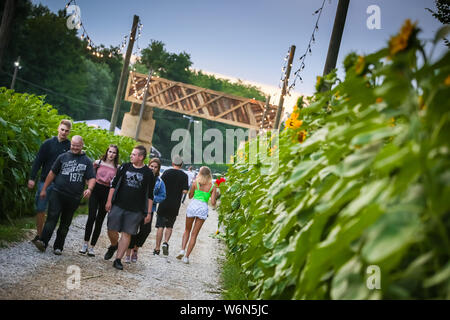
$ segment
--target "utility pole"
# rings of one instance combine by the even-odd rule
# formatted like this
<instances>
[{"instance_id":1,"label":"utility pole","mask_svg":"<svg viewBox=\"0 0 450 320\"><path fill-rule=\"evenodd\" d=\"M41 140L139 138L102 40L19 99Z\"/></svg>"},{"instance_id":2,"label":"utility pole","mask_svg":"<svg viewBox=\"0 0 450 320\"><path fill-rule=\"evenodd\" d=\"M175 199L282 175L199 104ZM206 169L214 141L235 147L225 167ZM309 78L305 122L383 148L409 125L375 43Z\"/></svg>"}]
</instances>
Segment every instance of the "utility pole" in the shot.
<instances>
[{"instance_id":1,"label":"utility pole","mask_svg":"<svg viewBox=\"0 0 450 320\"><path fill-rule=\"evenodd\" d=\"M134 15L132 28L131 30L130 39L128 45L122 70L116 94L110 126L110 132L114 132L118 119L123 92L125 85L126 78L128 74L128 67L131 56L136 34L137 29L137 25L139 21L139 17L136 15Z\"/></svg>"},{"instance_id":2,"label":"utility pole","mask_svg":"<svg viewBox=\"0 0 450 320\"><path fill-rule=\"evenodd\" d=\"M20 55L15 63L14 61L14 72L11 85L11 90L14 90L15 83L17 75L18 70L21 68L20 63Z\"/></svg>"},{"instance_id":3,"label":"utility pole","mask_svg":"<svg viewBox=\"0 0 450 320\"><path fill-rule=\"evenodd\" d=\"M280 98L278 107L275 120L275 125L274 123L273 129L277 130L279 127L281 114L283 109L284 97L286 94L287 87L291 70L296 47L295 45L292 45L290 49L289 58L286 72L283 85L282 92Z\"/></svg>"},{"instance_id":4,"label":"utility pole","mask_svg":"<svg viewBox=\"0 0 450 320\"><path fill-rule=\"evenodd\" d=\"M150 84L151 80L151 75L152 77L153 70L150 68L146 84L144 88L145 92L144 90L143 100L141 106L138 123L137 124L135 139L137 142L139 136L142 118L143 116L145 105L148 94Z\"/></svg>"},{"instance_id":5,"label":"utility pole","mask_svg":"<svg viewBox=\"0 0 450 320\"><path fill-rule=\"evenodd\" d=\"M332 33L329 45L327 56L323 73L323 76L327 75L331 70L335 68L339 51L341 40L345 24L346 17L350 0L339 0ZM324 86L326 91L328 89Z\"/></svg>"}]
</instances>

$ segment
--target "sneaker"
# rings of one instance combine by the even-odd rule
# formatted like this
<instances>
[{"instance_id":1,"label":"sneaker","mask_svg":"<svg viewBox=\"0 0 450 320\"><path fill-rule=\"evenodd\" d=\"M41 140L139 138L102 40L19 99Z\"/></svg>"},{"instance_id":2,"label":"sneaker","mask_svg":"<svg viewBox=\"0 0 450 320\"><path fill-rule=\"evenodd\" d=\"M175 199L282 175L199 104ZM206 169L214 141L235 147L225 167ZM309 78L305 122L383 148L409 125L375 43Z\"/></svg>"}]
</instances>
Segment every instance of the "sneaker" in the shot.
<instances>
[{"instance_id":1,"label":"sneaker","mask_svg":"<svg viewBox=\"0 0 450 320\"><path fill-rule=\"evenodd\" d=\"M82 247L79 251L80 254L86 254L88 247L88 246L85 242Z\"/></svg>"},{"instance_id":2,"label":"sneaker","mask_svg":"<svg viewBox=\"0 0 450 320\"><path fill-rule=\"evenodd\" d=\"M55 255L61 255L62 254L62 250L60 249L54 249L54 251L53 251Z\"/></svg>"},{"instance_id":3,"label":"sneaker","mask_svg":"<svg viewBox=\"0 0 450 320\"><path fill-rule=\"evenodd\" d=\"M125 263L131 263L131 257L129 256L125 256Z\"/></svg>"},{"instance_id":4,"label":"sneaker","mask_svg":"<svg viewBox=\"0 0 450 320\"><path fill-rule=\"evenodd\" d=\"M189 258L185 256L182 258L182 262L186 264L189 264Z\"/></svg>"},{"instance_id":5,"label":"sneaker","mask_svg":"<svg viewBox=\"0 0 450 320\"><path fill-rule=\"evenodd\" d=\"M159 255L160 254L160 250L158 250L154 249L153 254L154 255Z\"/></svg>"},{"instance_id":6,"label":"sneaker","mask_svg":"<svg viewBox=\"0 0 450 320\"><path fill-rule=\"evenodd\" d=\"M169 252L169 246L167 242L164 242L162 246L163 254L163 255L168 256Z\"/></svg>"},{"instance_id":7,"label":"sneaker","mask_svg":"<svg viewBox=\"0 0 450 320\"><path fill-rule=\"evenodd\" d=\"M108 249L104 257L105 260L107 260L111 259L118 247L117 245L115 246L110 245L108 248Z\"/></svg>"},{"instance_id":8,"label":"sneaker","mask_svg":"<svg viewBox=\"0 0 450 320\"><path fill-rule=\"evenodd\" d=\"M34 241L33 244L40 250L38 251L45 252L46 248L46 246L43 241L42 241L38 239L39 240Z\"/></svg>"},{"instance_id":9,"label":"sneaker","mask_svg":"<svg viewBox=\"0 0 450 320\"><path fill-rule=\"evenodd\" d=\"M114 259L113 266L113 267L119 270L123 270L123 266L120 259L116 259L115 261Z\"/></svg>"},{"instance_id":10,"label":"sneaker","mask_svg":"<svg viewBox=\"0 0 450 320\"><path fill-rule=\"evenodd\" d=\"M137 255L137 251L133 250L133 252L131 258L131 262L136 263L137 261L138 256Z\"/></svg>"},{"instance_id":11,"label":"sneaker","mask_svg":"<svg viewBox=\"0 0 450 320\"><path fill-rule=\"evenodd\" d=\"M180 259L184 257L185 253L185 251L184 250L180 250L179 254L175 257L178 259Z\"/></svg>"},{"instance_id":12,"label":"sneaker","mask_svg":"<svg viewBox=\"0 0 450 320\"><path fill-rule=\"evenodd\" d=\"M95 257L95 254L93 246L92 248L91 246L88 250L88 251L87 255L91 257Z\"/></svg>"},{"instance_id":13,"label":"sneaker","mask_svg":"<svg viewBox=\"0 0 450 320\"><path fill-rule=\"evenodd\" d=\"M37 241L38 239L39 241L39 235L37 235L30 241L33 243Z\"/></svg>"}]
</instances>

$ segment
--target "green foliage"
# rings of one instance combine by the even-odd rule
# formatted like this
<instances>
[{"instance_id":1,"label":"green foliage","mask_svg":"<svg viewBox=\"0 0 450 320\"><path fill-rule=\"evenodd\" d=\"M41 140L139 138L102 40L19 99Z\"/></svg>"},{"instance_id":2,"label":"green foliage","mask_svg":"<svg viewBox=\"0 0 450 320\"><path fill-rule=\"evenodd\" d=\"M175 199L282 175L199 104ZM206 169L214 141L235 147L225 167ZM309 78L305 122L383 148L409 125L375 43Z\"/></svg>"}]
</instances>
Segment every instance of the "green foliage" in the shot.
<instances>
[{"instance_id":1,"label":"green foliage","mask_svg":"<svg viewBox=\"0 0 450 320\"><path fill-rule=\"evenodd\" d=\"M1 196L0 210L0 220L8 219L23 215L31 210L33 203L33 194L27 188L28 175L35 155L38 150L41 141L49 137L58 126L59 122L63 117L58 115L56 110L49 105L44 103L41 97L25 94L18 94L4 88L0 88L0 191Z\"/></svg>"},{"instance_id":2,"label":"green foliage","mask_svg":"<svg viewBox=\"0 0 450 320\"><path fill-rule=\"evenodd\" d=\"M365 57L348 57L346 67L347 71L344 81L338 81L334 72L320 80L330 85L331 90L315 93L307 107L293 109L302 121L300 126L284 130L279 137L279 166L273 166L267 174L261 174L264 163L251 164L245 161L250 147L228 171L227 182L221 185L220 221L226 225L226 243L245 274L252 299L450 299L450 237L450 120L450 52L434 62L427 60L420 68L417 64L417 53L424 54L423 47L416 46L406 47L392 55L387 48ZM379 266L381 273L381 290L369 289L367 269L373 265ZM299 132L306 132L306 140L299 144Z\"/></svg>"},{"instance_id":3,"label":"green foliage","mask_svg":"<svg viewBox=\"0 0 450 320\"><path fill-rule=\"evenodd\" d=\"M188 82L190 73L189 68L193 63L190 59L190 55L185 52L177 54L173 53L169 53L165 50L164 45L161 41L151 40L151 41L148 47L142 50L142 63L148 68L152 68L158 76L175 81Z\"/></svg>"},{"instance_id":4,"label":"green foliage","mask_svg":"<svg viewBox=\"0 0 450 320\"><path fill-rule=\"evenodd\" d=\"M32 164L39 148L44 140L56 134L59 122L68 116L61 115L50 105L45 103L43 97L33 95L16 93L5 88L0 88L0 194L2 194L0 205L0 221L7 219L10 220L33 212L34 198L35 191L28 191L27 184ZM106 130L101 130L90 127L83 123L75 123L72 128L70 136L81 135L85 142L84 152L93 160L104 154L109 144L115 144L119 146L121 161L129 161L129 155L136 142L131 138L120 136L116 136Z\"/></svg>"}]
</instances>

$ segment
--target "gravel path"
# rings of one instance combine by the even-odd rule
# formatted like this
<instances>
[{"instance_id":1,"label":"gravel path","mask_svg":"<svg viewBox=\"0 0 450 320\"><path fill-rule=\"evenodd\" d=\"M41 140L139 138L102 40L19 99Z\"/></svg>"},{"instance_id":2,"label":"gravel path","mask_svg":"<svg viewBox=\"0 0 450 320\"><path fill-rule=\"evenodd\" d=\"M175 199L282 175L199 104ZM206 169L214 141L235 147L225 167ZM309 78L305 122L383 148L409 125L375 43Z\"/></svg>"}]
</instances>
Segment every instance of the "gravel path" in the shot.
<instances>
[{"instance_id":1,"label":"gravel path","mask_svg":"<svg viewBox=\"0 0 450 320\"><path fill-rule=\"evenodd\" d=\"M180 248L185 221L185 212L189 199L186 200L175 223L173 233L169 243L170 247L169 256L153 256L156 231L154 225L157 219L153 219L152 231L143 248L139 249L138 263L124 264L124 271L117 270L112 267L112 259L106 262L103 257L109 242L106 232L106 219L99 239L96 246L96 257L90 257L77 253L83 241L86 215L80 215L73 220L66 241L62 256L54 256L52 248L56 230L46 252L42 253L28 240L14 244L7 248L0 249L0 299L102 299L191 300L220 300L220 260L223 256L224 246L219 240L212 237L217 229L217 212L210 208L209 216L202 228L198 237L196 246L190 256L190 264L186 265L175 258ZM75 287L76 270L80 270L79 287ZM28 236L29 240L35 235L31 231Z\"/></svg>"}]
</instances>

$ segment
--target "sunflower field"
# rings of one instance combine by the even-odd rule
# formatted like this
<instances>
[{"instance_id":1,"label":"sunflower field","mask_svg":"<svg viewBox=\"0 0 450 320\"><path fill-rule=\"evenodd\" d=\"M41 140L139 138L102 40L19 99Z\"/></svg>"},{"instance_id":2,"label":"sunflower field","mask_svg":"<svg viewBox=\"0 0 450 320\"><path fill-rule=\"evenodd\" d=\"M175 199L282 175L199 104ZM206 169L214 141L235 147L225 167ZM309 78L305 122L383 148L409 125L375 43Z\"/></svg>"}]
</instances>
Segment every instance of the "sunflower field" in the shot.
<instances>
[{"instance_id":1,"label":"sunflower field","mask_svg":"<svg viewBox=\"0 0 450 320\"><path fill-rule=\"evenodd\" d=\"M44 97L19 93L0 87L0 192L1 196L0 207L0 221L10 220L28 215L34 214L34 198L36 190L31 191L26 187L33 161L40 146L44 140L56 135L58 126L62 119L70 119L70 117L58 114L57 110L50 105L45 103ZM82 135L85 145L83 149L91 160L97 159L104 154L109 144L115 144L119 146L121 161L128 161L130 152L136 143L134 139L126 137L113 135L109 131L96 129L88 126L84 123L74 123L69 138L75 135Z\"/></svg>"},{"instance_id":2,"label":"sunflower field","mask_svg":"<svg viewBox=\"0 0 450 320\"><path fill-rule=\"evenodd\" d=\"M424 44L418 39L419 27L407 20L398 35L392 37L387 47L366 56L348 55L344 61L345 79L338 79L335 72L318 78L315 96L299 100L278 139L278 145L267 151L276 162L249 161L248 152L255 140L251 141L230 166L225 182L221 186L220 222L225 226L225 236L228 252L242 269L242 275L247 281L249 299L450 299L450 52L436 58L425 51ZM448 26L437 33L433 46L448 32Z\"/></svg>"}]
</instances>

